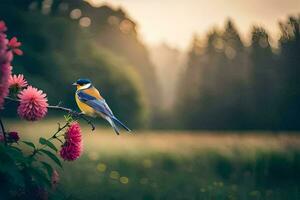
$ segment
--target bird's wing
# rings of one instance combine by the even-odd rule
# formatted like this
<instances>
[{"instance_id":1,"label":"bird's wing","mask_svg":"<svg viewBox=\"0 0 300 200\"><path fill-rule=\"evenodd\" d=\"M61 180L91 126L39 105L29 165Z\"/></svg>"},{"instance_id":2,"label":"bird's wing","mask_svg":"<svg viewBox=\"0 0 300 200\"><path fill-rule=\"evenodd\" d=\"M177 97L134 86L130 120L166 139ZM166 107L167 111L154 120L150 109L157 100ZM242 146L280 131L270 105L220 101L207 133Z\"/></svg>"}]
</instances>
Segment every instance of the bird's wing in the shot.
<instances>
[{"instance_id":1,"label":"bird's wing","mask_svg":"<svg viewBox=\"0 0 300 200\"><path fill-rule=\"evenodd\" d=\"M97 111L102 113L110 117L114 117L114 116L111 110L107 104L104 99L102 99L100 100L88 94L83 91L79 91L77 92L78 98L81 102L86 104L91 107Z\"/></svg>"}]
</instances>

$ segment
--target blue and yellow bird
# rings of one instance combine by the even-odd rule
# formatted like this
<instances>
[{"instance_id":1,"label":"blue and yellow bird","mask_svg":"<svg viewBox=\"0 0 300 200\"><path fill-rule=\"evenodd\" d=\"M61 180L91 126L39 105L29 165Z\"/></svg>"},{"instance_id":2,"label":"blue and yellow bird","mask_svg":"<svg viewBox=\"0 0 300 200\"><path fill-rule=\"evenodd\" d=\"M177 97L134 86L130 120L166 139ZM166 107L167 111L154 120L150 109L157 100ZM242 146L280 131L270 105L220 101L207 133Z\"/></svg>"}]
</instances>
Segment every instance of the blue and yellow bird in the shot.
<instances>
[{"instance_id":1,"label":"blue and yellow bird","mask_svg":"<svg viewBox=\"0 0 300 200\"><path fill-rule=\"evenodd\" d=\"M75 94L76 103L83 114L88 115L86 116L96 117L98 116L103 118L108 121L116 133L117 134L119 135L119 130L118 126L122 126L125 130L130 131L130 129L126 126L119 120L116 118L103 97L100 94L98 90L94 87L89 79L78 79L73 85L77 86L77 90Z\"/></svg>"}]
</instances>

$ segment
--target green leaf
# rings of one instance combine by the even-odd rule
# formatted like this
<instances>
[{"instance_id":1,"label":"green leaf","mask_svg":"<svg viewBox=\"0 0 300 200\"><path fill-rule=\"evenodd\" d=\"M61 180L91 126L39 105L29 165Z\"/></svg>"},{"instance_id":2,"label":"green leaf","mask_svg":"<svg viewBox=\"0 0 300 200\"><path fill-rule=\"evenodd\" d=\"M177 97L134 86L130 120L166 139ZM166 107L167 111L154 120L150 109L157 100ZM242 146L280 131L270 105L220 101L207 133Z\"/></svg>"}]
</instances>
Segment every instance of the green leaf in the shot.
<instances>
[{"instance_id":1,"label":"green leaf","mask_svg":"<svg viewBox=\"0 0 300 200\"><path fill-rule=\"evenodd\" d=\"M20 169L19 169L17 161L20 160L22 160L24 158L21 152L10 146L4 146L0 145L0 173L5 176L9 178L7 179L14 184L20 186L24 185L24 180Z\"/></svg>"},{"instance_id":2,"label":"green leaf","mask_svg":"<svg viewBox=\"0 0 300 200\"><path fill-rule=\"evenodd\" d=\"M57 151L57 149L53 143L46 139L42 137L39 139L39 143L43 145L45 145L49 147L55 151L56 153Z\"/></svg>"},{"instance_id":3,"label":"green leaf","mask_svg":"<svg viewBox=\"0 0 300 200\"><path fill-rule=\"evenodd\" d=\"M42 149L39 151L45 154L51 159L58 165L62 168L62 165L60 161L57 157L56 155L49 151Z\"/></svg>"},{"instance_id":4,"label":"green leaf","mask_svg":"<svg viewBox=\"0 0 300 200\"><path fill-rule=\"evenodd\" d=\"M64 115L65 121L68 122L72 122L73 120L72 115L68 114L69 115Z\"/></svg>"},{"instance_id":5,"label":"green leaf","mask_svg":"<svg viewBox=\"0 0 300 200\"><path fill-rule=\"evenodd\" d=\"M34 144L31 142L26 141L22 141L23 143L33 148L34 150L36 148Z\"/></svg>"},{"instance_id":6,"label":"green leaf","mask_svg":"<svg viewBox=\"0 0 300 200\"><path fill-rule=\"evenodd\" d=\"M11 147L7 148L6 153L7 151L7 155L8 153L12 159L13 158L15 162L25 162L26 160L26 159L23 154L22 151L19 151L21 150L15 147L9 146Z\"/></svg>"},{"instance_id":7,"label":"green leaf","mask_svg":"<svg viewBox=\"0 0 300 200\"><path fill-rule=\"evenodd\" d=\"M51 187L51 183L50 179L48 179L46 175L43 171L36 167L35 167L32 166L28 168L28 171L34 178L38 183L39 184L46 185L44 186Z\"/></svg>"},{"instance_id":8,"label":"green leaf","mask_svg":"<svg viewBox=\"0 0 300 200\"><path fill-rule=\"evenodd\" d=\"M24 179L23 174L22 174L20 169L15 165L11 165L6 171L5 169L5 173L8 177L9 175L9 180L12 181L12 182L20 187L23 187L25 183L24 184Z\"/></svg>"},{"instance_id":9,"label":"green leaf","mask_svg":"<svg viewBox=\"0 0 300 200\"><path fill-rule=\"evenodd\" d=\"M22 150L18 147L14 146L10 146L10 148L15 149L17 151L22 152Z\"/></svg>"},{"instance_id":10,"label":"green leaf","mask_svg":"<svg viewBox=\"0 0 300 200\"><path fill-rule=\"evenodd\" d=\"M41 161L41 163L47 172L50 178L52 177L53 169L51 165L43 161Z\"/></svg>"}]
</instances>

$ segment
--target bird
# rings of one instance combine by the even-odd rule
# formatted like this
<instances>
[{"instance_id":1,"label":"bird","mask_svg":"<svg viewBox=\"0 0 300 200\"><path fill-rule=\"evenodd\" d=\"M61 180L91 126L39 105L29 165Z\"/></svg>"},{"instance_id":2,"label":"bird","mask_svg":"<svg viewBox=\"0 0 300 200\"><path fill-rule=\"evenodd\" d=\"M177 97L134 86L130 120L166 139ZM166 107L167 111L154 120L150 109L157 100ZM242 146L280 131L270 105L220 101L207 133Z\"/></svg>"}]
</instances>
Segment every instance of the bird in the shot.
<instances>
[{"instance_id":1,"label":"bird","mask_svg":"<svg viewBox=\"0 0 300 200\"><path fill-rule=\"evenodd\" d=\"M76 82L72 84L77 87L77 89L75 93L75 98L77 105L83 114L92 117L101 117L106 120L107 120L114 130L117 135L119 135L120 131L118 126L123 127L126 131L130 132L131 130L119 120L117 119L113 113L103 97L101 96L99 91L95 88L90 80L85 78L81 78L76 81Z\"/></svg>"}]
</instances>

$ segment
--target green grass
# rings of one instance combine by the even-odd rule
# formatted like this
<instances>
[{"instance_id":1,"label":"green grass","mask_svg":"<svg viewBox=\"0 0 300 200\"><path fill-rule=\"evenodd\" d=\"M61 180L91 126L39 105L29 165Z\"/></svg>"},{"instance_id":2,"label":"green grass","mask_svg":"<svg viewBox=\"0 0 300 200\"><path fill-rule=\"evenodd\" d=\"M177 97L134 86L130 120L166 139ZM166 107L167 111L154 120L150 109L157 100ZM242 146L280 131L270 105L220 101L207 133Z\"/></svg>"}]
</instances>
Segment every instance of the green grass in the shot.
<instances>
[{"instance_id":1,"label":"green grass","mask_svg":"<svg viewBox=\"0 0 300 200\"><path fill-rule=\"evenodd\" d=\"M217 152L212 151L195 153L192 157L181 157L174 154L156 154L139 157L127 157L126 155L114 157L105 157L95 160L91 160L86 156L82 158L75 164L68 163L65 167L64 176L62 180L62 185L64 189L76 197L84 199L299 199L299 179L300 153L291 153L287 154L277 153L258 153L254 159L245 159L239 154L229 157L221 155Z\"/></svg>"},{"instance_id":2,"label":"green grass","mask_svg":"<svg viewBox=\"0 0 300 200\"><path fill-rule=\"evenodd\" d=\"M84 155L75 162L64 162L64 171L60 171L61 178L59 189L64 190L66 195L73 199L128 199L132 200L139 199L149 200L154 199L170 199L174 200L189 199L235 199L239 200L266 199L282 200L289 199L300 199L300 138L297 134L285 133L277 134L249 132L245 133L220 133L202 132L198 135L194 132L156 131L134 131L134 134L117 136L109 129L98 128L93 134L87 126L83 126L84 140ZM40 136L47 137L51 131L55 131L56 127L55 121L46 121L39 123L21 123L9 122L7 127L12 127L21 133L22 137L28 140L36 140Z\"/></svg>"}]
</instances>

